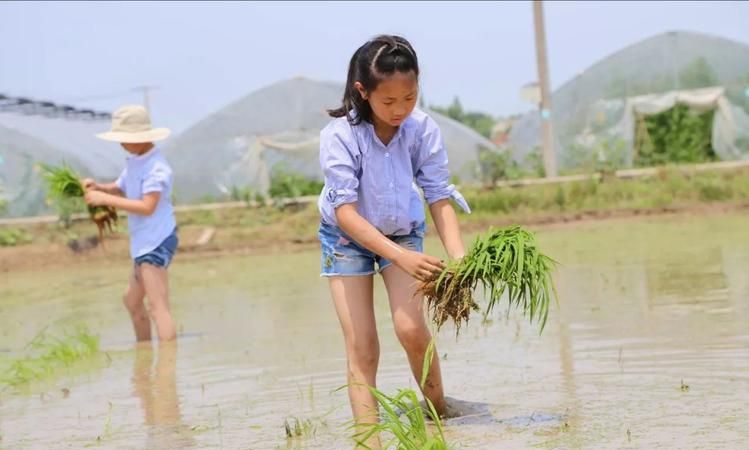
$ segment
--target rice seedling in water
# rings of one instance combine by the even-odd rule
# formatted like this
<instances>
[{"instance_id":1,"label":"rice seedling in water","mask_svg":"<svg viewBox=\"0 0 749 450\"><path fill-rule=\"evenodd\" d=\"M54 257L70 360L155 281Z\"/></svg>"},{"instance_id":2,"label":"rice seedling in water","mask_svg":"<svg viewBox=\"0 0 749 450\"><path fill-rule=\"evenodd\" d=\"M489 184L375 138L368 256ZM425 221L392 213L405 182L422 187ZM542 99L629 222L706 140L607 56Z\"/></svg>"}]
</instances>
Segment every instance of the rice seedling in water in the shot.
<instances>
[{"instance_id":1,"label":"rice seedling in water","mask_svg":"<svg viewBox=\"0 0 749 450\"><path fill-rule=\"evenodd\" d=\"M316 428L310 419L300 419L294 416L293 420L287 419L285 420L284 427L287 439L289 439L313 436L316 432Z\"/></svg>"},{"instance_id":2,"label":"rice seedling in water","mask_svg":"<svg viewBox=\"0 0 749 450\"><path fill-rule=\"evenodd\" d=\"M80 177L73 169L66 165L59 167L43 164L39 165L43 172L43 177L47 185L48 193L50 197L59 201L69 201L70 199L83 198L85 194L85 189L81 182ZM113 224L117 224L118 218L117 213L115 209L109 206L88 206L87 208L91 219L96 225L98 229L100 242L102 241L104 229L107 228L111 233Z\"/></svg>"},{"instance_id":3,"label":"rice seedling in water","mask_svg":"<svg viewBox=\"0 0 749 450\"><path fill-rule=\"evenodd\" d=\"M5 372L0 378L0 383L15 387L37 381L53 375L56 370L70 366L79 361L90 357L99 352L99 338L91 334L84 327L78 327L72 332L67 333L61 338L47 335L44 330L37 335L27 347L35 354L13 360Z\"/></svg>"},{"instance_id":4,"label":"rice seedling in water","mask_svg":"<svg viewBox=\"0 0 749 450\"><path fill-rule=\"evenodd\" d=\"M445 439L443 426L439 415L429 399L425 400L426 408L421 404L417 392L412 389L400 389L395 396L389 396L374 387L368 387L380 407L380 422L370 426L353 437L360 448L373 450L365 444L373 436L383 434L393 436L383 443L383 450L446 450L450 449ZM434 357L435 346L432 340L427 350L424 361L420 383L422 390L427 380L429 368ZM427 424L428 420L432 422L436 431L431 433Z\"/></svg>"},{"instance_id":5,"label":"rice seedling in water","mask_svg":"<svg viewBox=\"0 0 749 450\"><path fill-rule=\"evenodd\" d=\"M542 332L548 316L549 305L552 295L556 298L556 293L551 276L555 261L540 252L534 234L518 226L513 226L490 231L485 237L479 236L463 259L448 265L439 276L422 284L419 290L425 295L432 318L438 329L450 318L454 321L458 333L462 324L468 321L471 311L479 311L479 307L474 298L473 294L477 286L481 285L488 294L488 303L484 314L485 318L500 301L503 295L507 294L509 307L521 308L531 322L538 321Z\"/></svg>"}]
</instances>

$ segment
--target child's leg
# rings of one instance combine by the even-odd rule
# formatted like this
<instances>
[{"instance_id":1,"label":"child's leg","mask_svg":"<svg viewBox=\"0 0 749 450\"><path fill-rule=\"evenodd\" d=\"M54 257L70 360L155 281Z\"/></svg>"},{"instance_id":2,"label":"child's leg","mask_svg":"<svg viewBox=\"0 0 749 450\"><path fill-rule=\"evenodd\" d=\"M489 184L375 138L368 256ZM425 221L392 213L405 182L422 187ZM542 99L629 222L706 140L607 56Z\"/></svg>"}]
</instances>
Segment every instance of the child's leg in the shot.
<instances>
[{"instance_id":1,"label":"child's leg","mask_svg":"<svg viewBox=\"0 0 749 450\"><path fill-rule=\"evenodd\" d=\"M153 321L155 322L158 335L160 340L164 341L171 340L176 338L176 329L170 312L168 290L168 271L164 268L155 266L148 263L142 263L140 266L140 275L150 307L149 312Z\"/></svg>"},{"instance_id":2,"label":"child's leg","mask_svg":"<svg viewBox=\"0 0 749 450\"><path fill-rule=\"evenodd\" d=\"M367 386L376 387L376 375L379 359L379 346L373 304L373 276L330 277L330 287L337 314L342 328L346 347L348 390L354 418L358 425L377 423L379 419L379 409L375 400ZM373 449L380 449L379 437L375 437L364 443ZM367 425L357 427L357 433L368 431Z\"/></svg>"},{"instance_id":3,"label":"child's leg","mask_svg":"<svg viewBox=\"0 0 749 450\"><path fill-rule=\"evenodd\" d=\"M147 311L144 304L145 290L141 281L135 272L139 269L136 267L130 277L128 288L123 298L123 302L131 317L137 341L151 341L151 322Z\"/></svg>"},{"instance_id":4,"label":"child's leg","mask_svg":"<svg viewBox=\"0 0 749 450\"><path fill-rule=\"evenodd\" d=\"M422 297L417 294L417 281L397 266L392 265L385 268L382 273L388 294L394 326L398 338L407 353L411 369L418 384L421 380L425 354L431 341L431 336L425 320ZM434 355L423 390L424 395L432 402L438 414L443 415L446 410L439 359L435 348Z\"/></svg>"}]
</instances>

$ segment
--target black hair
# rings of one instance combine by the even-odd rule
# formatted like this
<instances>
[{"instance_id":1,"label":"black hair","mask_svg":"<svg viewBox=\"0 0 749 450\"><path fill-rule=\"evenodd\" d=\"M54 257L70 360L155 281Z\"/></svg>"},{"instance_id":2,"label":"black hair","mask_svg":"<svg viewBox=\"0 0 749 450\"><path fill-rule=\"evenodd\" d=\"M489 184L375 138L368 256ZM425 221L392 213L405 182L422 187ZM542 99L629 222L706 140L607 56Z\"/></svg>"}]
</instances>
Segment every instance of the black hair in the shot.
<instances>
[{"instance_id":1,"label":"black hair","mask_svg":"<svg viewBox=\"0 0 749 450\"><path fill-rule=\"evenodd\" d=\"M364 99L354 85L358 80L367 92L373 92L380 82L397 72L402 73L408 73L413 72L418 81L419 72L418 61L415 50L405 38L399 36L381 35L372 39L357 49L350 60L347 79L341 107L327 111L331 117L346 117L352 125L358 125L362 120L372 123L372 110L368 101ZM356 117L350 114L352 110L356 110Z\"/></svg>"}]
</instances>

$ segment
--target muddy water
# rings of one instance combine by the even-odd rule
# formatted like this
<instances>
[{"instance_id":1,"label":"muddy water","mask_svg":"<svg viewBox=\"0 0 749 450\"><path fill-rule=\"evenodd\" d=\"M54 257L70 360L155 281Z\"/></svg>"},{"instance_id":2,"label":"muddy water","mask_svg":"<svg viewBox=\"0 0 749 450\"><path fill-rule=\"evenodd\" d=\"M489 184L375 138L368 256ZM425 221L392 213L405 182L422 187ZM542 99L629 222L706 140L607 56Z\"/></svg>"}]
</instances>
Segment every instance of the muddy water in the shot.
<instances>
[{"instance_id":1,"label":"muddy water","mask_svg":"<svg viewBox=\"0 0 749 450\"><path fill-rule=\"evenodd\" d=\"M459 449L696 449L747 449L749 442L749 216L733 215L590 223L540 231L543 249L562 263L556 278L562 304L554 310L542 337L514 314L496 316L489 324L474 320L456 342L452 329L444 329L438 337L447 394L472 403L469 416L448 422L448 438ZM132 347L130 326L119 299L128 268L117 266L78 268L45 273L3 275L0 279L0 358L12 357L44 326L83 322L101 336L105 357L22 392L7 390L0 393L0 448L58 449L62 448L349 449L346 426L350 415L345 391L336 390L345 383L343 344L325 282L317 277L318 255L310 253L177 261L172 271L173 309L180 328L179 345L152 350ZM406 360L394 337L382 286L378 286L377 305L382 352L379 385L385 392L415 385L409 376ZM309 432L302 439L286 440L283 420L295 417L310 424ZM438 244L433 237L427 246L437 252Z\"/></svg>"}]
</instances>

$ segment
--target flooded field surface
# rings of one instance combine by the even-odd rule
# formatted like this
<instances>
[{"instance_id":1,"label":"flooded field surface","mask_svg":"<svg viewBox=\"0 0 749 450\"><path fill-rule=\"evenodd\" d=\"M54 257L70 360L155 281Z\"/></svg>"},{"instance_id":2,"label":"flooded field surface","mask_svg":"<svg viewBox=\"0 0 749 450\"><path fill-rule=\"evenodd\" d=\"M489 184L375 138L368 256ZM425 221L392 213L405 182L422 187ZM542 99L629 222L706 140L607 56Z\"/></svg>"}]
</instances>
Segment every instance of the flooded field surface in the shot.
<instances>
[{"instance_id":1,"label":"flooded field surface","mask_svg":"<svg viewBox=\"0 0 749 450\"><path fill-rule=\"evenodd\" d=\"M447 422L447 438L455 449L749 449L749 215L734 214L705 217L678 217L576 224L538 232L542 250L560 262L555 278L560 297L542 336L515 313L499 313L485 324L477 314L457 339L449 326L440 331L438 345L448 395L469 403L468 415ZM82 322L101 339L99 356L55 373L48 381L0 390L0 449L106 448L111 449L351 449L348 429L350 413L345 389L345 362L343 341L325 280L319 278L319 255L315 251L290 255L239 256L183 261L178 258L171 270L173 310L180 332L177 345L136 349L127 313L120 302L129 267L118 265L0 274L0 363L18 357L39 331ZM385 393L414 386L405 356L393 334L383 287L378 281L376 294L382 352L378 384ZM298 419L302 437L286 438L285 421L294 428ZM427 248L440 255L439 243L432 232Z\"/></svg>"}]
</instances>

